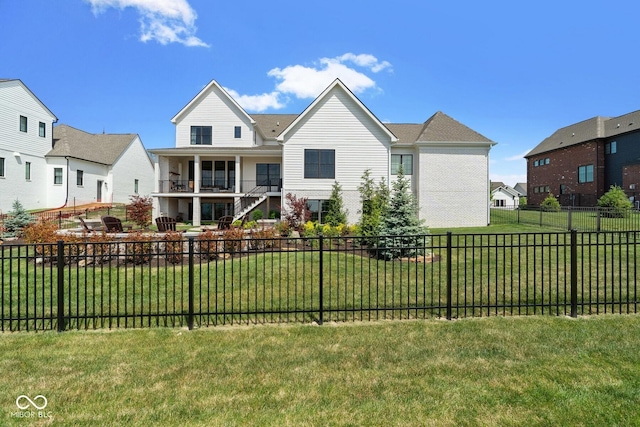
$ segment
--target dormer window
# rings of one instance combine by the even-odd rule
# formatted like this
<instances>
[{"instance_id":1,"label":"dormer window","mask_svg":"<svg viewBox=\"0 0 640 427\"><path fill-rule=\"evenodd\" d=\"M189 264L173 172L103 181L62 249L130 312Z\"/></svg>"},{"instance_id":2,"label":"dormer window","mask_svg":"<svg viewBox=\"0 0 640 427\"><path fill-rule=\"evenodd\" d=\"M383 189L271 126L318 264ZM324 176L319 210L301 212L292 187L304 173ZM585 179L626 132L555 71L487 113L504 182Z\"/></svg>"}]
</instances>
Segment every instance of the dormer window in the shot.
<instances>
[{"instance_id":1,"label":"dormer window","mask_svg":"<svg viewBox=\"0 0 640 427\"><path fill-rule=\"evenodd\" d=\"M212 145L212 126L191 126L191 145Z\"/></svg>"},{"instance_id":2,"label":"dormer window","mask_svg":"<svg viewBox=\"0 0 640 427\"><path fill-rule=\"evenodd\" d=\"M234 138L239 139L237 138L241 138L241 126L235 126L234 129Z\"/></svg>"}]
</instances>

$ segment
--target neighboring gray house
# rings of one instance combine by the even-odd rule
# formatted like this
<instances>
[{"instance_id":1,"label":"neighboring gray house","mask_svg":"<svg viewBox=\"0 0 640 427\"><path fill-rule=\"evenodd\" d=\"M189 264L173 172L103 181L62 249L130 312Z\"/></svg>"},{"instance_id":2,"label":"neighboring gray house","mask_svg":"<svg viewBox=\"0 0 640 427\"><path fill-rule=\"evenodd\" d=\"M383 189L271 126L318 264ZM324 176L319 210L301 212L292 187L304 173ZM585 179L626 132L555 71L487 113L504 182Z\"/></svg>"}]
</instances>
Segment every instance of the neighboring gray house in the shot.
<instances>
[{"instance_id":1,"label":"neighboring gray house","mask_svg":"<svg viewBox=\"0 0 640 427\"><path fill-rule=\"evenodd\" d=\"M153 190L153 164L140 139L137 134L91 134L63 124L53 128L53 148L46 154L49 195L49 206L78 205L93 203L129 203L131 195L149 196Z\"/></svg>"},{"instance_id":2,"label":"neighboring gray house","mask_svg":"<svg viewBox=\"0 0 640 427\"><path fill-rule=\"evenodd\" d=\"M524 197L528 196L527 195L527 184L526 182L524 183L517 183L513 188L517 191Z\"/></svg>"}]
</instances>

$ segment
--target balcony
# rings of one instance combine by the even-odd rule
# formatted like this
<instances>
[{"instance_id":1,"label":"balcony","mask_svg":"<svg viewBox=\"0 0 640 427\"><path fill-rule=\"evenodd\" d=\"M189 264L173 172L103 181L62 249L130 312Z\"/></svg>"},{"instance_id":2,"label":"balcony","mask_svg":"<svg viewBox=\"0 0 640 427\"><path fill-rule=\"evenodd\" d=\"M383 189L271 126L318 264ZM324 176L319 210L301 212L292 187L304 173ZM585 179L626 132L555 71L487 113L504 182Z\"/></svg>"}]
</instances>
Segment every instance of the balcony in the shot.
<instances>
[{"instance_id":1,"label":"balcony","mask_svg":"<svg viewBox=\"0 0 640 427\"><path fill-rule=\"evenodd\" d=\"M223 180L203 180L200 184L199 193L214 193L237 194L242 194L252 192L256 190L260 186L260 192L280 192L282 184L281 179L266 181L263 180L258 183L254 180L246 180L240 181L240 191L236 192L235 186L235 182L231 182ZM194 193L195 183L193 180L159 180L159 193L181 194L182 193Z\"/></svg>"}]
</instances>

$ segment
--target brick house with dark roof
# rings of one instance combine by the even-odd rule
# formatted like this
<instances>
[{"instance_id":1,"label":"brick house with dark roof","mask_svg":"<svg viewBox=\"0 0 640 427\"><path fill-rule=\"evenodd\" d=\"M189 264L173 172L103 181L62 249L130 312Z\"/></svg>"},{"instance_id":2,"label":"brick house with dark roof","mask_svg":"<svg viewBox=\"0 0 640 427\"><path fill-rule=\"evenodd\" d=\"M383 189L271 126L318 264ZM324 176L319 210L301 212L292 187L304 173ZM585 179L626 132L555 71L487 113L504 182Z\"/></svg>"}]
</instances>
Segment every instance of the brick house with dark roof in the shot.
<instances>
[{"instance_id":1,"label":"brick house with dark roof","mask_svg":"<svg viewBox=\"0 0 640 427\"><path fill-rule=\"evenodd\" d=\"M616 117L606 117L598 116L557 130L527 154L527 202L531 205L539 205L550 193L557 197L563 206L595 206L598 200L613 184L622 187L630 198L639 199L636 191L640 190L640 110Z\"/></svg>"}]
</instances>

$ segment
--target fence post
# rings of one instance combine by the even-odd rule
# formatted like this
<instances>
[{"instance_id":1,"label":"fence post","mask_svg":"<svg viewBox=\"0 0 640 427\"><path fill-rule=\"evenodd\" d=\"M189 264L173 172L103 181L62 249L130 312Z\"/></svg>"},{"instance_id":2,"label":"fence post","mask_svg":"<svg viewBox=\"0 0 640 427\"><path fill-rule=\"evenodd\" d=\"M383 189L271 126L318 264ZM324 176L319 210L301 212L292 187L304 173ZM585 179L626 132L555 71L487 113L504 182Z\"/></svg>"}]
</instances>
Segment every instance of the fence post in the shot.
<instances>
[{"instance_id":1,"label":"fence post","mask_svg":"<svg viewBox=\"0 0 640 427\"><path fill-rule=\"evenodd\" d=\"M577 316L577 269L577 230L572 228L571 233L571 277L570 281L571 291L571 317L576 318Z\"/></svg>"},{"instance_id":2,"label":"fence post","mask_svg":"<svg viewBox=\"0 0 640 427\"><path fill-rule=\"evenodd\" d=\"M567 209L568 209L568 230L572 230L572 209L570 205Z\"/></svg>"},{"instance_id":3,"label":"fence post","mask_svg":"<svg viewBox=\"0 0 640 427\"><path fill-rule=\"evenodd\" d=\"M543 221L543 210L542 205L540 208L539 206L540 218L540 227L542 227Z\"/></svg>"},{"instance_id":4,"label":"fence post","mask_svg":"<svg viewBox=\"0 0 640 427\"><path fill-rule=\"evenodd\" d=\"M446 319L451 321L452 317L452 232L448 230L447 235L447 246L446 250L447 258L447 263L446 267L447 275L446 306Z\"/></svg>"},{"instance_id":5,"label":"fence post","mask_svg":"<svg viewBox=\"0 0 640 427\"><path fill-rule=\"evenodd\" d=\"M58 223L59 221L58 228L61 229L62 229L62 211L59 211L58 216Z\"/></svg>"},{"instance_id":6,"label":"fence post","mask_svg":"<svg viewBox=\"0 0 640 427\"><path fill-rule=\"evenodd\" d=\"M323 324L323 285L324 277L323 273L324 269L323 261L324 249L323 251L324 245L324 239L322 234L320 232L319 237L319 244L320 248L319 257L319 313L318 324L321 325Z\"/></svg>"},{"instance_id":7,"label":"fence post","mask_svg":"<svg viewBox=\"0 0 640 427\"><path fill-rule=\"evenodd\" d=\"M194 323L194 237L189 237L188 240L188 283L188 329L193 331Z\"/></svg>"},{"instance_id":8,"label":"fence post","mask_svg":"<svg viewBox=\"0 0 640 427\"><path fill-rule=\"evenodd\" d=\"M599 232L601 231L601 211L599 207L597 209L596 207L597 216L596 231Z\"/></svg>"},{"instance_id":9,"label":"fence post","mask_svg":"<svg viewBox=\"0 0 640 427\"><path fill-rule=\"evenodd\" d=\"M61 332L65 330L64 310L64 243L62 240L58 240L57 245L57 331Z\"/></svg>"}]
</instances>

